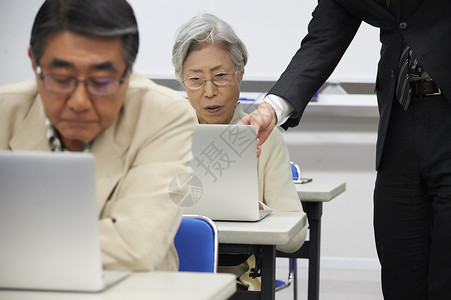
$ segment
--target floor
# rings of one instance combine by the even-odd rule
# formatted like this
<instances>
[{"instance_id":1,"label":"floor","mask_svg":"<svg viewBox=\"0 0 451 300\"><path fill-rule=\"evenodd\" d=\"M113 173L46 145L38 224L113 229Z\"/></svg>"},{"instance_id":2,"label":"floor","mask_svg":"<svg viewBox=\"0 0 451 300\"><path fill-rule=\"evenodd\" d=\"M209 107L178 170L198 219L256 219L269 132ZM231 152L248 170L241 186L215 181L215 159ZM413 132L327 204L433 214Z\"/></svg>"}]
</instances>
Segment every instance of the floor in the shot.
<instances>
[{"instance_id":1,"label":"floor","mask_svg":"<svg viewBox=\"0 0 451 300\"><path fill-rule=\"evenodd\" d=\"M372 270L365 271L359 270L348 270L326 269L321 269L320 278L320 300L383 300L380 284L380 272ZM298 300L307 300L307 281L308 279L306 266L298 266ZM293 300L293 287L291 286L276 293L276 300ZM276 274L276 279L286 280L287 276L287 269L283 266L277 269Z\"/></svg>"}]
</instances>

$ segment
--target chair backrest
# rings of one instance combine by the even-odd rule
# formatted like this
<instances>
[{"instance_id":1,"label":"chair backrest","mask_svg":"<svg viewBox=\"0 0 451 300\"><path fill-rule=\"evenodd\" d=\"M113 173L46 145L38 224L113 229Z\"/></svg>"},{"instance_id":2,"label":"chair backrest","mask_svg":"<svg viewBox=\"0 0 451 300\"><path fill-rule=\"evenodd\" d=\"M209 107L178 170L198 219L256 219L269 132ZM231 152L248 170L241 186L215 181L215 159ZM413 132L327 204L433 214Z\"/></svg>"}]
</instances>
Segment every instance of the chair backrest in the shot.
<instances>
[{"instance_id":1,"label":"chair backrest","mask_svg":"<svg viewBox=\"0 0 451 300\"><path fill-rule=\"evenodd\" d=\"M293 181L296 181L300 179L300 170L299 165L295 164L297 163L291 162L290 162L292 174Z\"/></svg>"},{"instance_id":2,"label":"chair backrest","mask_svg":"<svg viewBox=\"0 0 451 300\"><path fill-rule=\"evenodd\" d=\"M218 245L217 230L213 221L207 217L192 215L184 215L180 226L174 240L175 246L177 250L179 258L179 271L202 272L211 272L215 273L217 269Z\"/></svg>"}]
</instances>

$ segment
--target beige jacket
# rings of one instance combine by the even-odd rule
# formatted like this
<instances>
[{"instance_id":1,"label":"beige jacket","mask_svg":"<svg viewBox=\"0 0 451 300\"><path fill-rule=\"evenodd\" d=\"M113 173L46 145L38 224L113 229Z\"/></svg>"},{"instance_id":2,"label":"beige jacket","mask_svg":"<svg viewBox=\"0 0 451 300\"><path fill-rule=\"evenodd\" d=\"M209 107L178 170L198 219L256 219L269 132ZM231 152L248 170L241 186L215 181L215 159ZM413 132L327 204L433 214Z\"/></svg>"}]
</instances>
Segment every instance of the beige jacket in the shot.
<instances>
[{"instance_id":1,"label":"beige jacket","mask_svg":"<svg viewBox=\"0 0 451 300\"><path fill-rule=\"evenodd\" d=\"M176 175L191 173L189 163L192 158L191 147L191 139L195 122L195 116L188 102L174 91L156 84L137 73L133 72L123 108L113 125L94 140L91 151L96 159L97 196L99 215L100 236L103 265L107 269L154 270L178 270L178 258L173 242L182 214L182 209L173 202L169 194L169 185ZM35 79L0 88L0 150L33 150L50 151L46 137L45 118L40 96L37 91ZM184 187L184 192L189 193L189 187Z\"/></svg>"}]
</instances>

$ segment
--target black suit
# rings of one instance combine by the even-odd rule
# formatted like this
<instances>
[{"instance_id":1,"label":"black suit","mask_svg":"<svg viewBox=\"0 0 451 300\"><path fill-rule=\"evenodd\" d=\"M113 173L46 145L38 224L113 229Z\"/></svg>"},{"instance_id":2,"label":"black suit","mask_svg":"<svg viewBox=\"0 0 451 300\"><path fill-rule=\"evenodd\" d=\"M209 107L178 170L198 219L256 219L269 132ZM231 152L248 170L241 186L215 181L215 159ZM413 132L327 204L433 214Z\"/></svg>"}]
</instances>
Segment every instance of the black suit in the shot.
<instances>
[{"instance_id":1,"label":"black suit","mask_svg":"<svg viewBox=\"0 0 451 300\"><path fill-rule=\"evenodd\" d=\"M269 93L280 96L288 101L296 110L296 118L289 119L283 126L292 127L297 125L304 110L311 98L333 71L352 40L362 21L380 29L381 53L376 82L376 87L380 118L377 146L376 166L378 173L375 191L375 229L377 248L382 267L382 280L385 299L451 299L451 121L451 75L451 0L391 0L390 8L386 8L386 0L320 0L309 26L309 32L285 71ZM403 39L409 44L415 56L441 90L442 96L414 96L408 110L404 111L396 100L395 91L398 68ZM412 231L421 232L410 241Z\"/></svg>"}]
</instances>

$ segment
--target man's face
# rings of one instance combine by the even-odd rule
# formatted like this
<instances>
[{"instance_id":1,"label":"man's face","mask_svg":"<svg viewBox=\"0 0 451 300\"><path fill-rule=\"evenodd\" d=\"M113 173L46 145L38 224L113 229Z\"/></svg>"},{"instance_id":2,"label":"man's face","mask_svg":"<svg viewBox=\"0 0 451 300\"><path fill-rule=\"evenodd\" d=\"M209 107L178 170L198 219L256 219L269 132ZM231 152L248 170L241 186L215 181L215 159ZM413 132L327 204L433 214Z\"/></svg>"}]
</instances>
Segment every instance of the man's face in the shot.
<instances>
[{"instance_id":1,"label":"man's face","mask_svg":"<svg viewBox=\"0 0 451 300\"><path fill-rule=\"evenodd\" d=\"M45 87L42 79L37 75L38 90L41 96L46 116L59 132L64 146L69 150L81 151L81 141L90 141L111 126L115 120L123 104L129 81L128 76L115 93L108 95L94 95L88 92L87 86L81 81L72 92L60 93L50 91ZM53 74L56 79L72 76L79 80L94 79L109 77L122 78L126 69L126 63L123 57L123 45L120 37L108 38L76 34L68 31L64 31L51 36L46 40L44 52L39 62L43 75ZM58 85L65 81L57 81Z\"/></svg>"}]
</instances>

